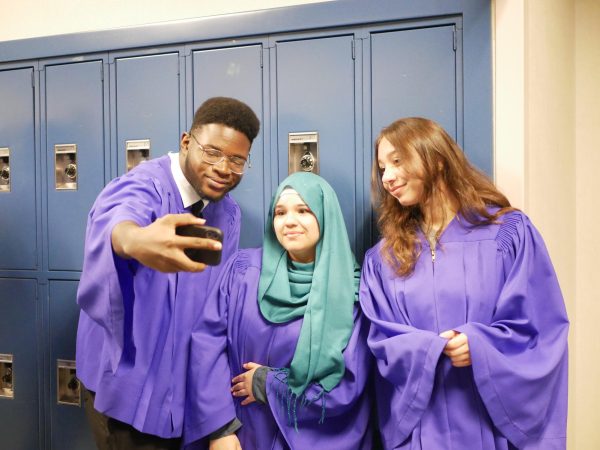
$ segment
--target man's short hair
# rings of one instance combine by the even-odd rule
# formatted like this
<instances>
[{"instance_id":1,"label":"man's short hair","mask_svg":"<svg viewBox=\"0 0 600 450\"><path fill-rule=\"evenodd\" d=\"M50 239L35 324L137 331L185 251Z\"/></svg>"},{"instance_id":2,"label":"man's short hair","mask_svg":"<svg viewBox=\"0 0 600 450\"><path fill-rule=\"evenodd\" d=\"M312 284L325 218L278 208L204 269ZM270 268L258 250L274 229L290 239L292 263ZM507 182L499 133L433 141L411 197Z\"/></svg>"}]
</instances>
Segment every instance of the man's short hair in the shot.
<instances>
[{"instance_id":1,"label":"man's short hair","mask_svg":"<svg viewBox=\"0 0 600 450\"><path fill-rule=\"evenodd\" d=\"M207 124L219 124L224 125L242 133L248 138L251 144L257 135L260 127L260 122L253 110L245 103L233 98L225 97L214 97L208 99L199 107L195 113L191 129L193 130Z\"/></svg>"}]
</instances>

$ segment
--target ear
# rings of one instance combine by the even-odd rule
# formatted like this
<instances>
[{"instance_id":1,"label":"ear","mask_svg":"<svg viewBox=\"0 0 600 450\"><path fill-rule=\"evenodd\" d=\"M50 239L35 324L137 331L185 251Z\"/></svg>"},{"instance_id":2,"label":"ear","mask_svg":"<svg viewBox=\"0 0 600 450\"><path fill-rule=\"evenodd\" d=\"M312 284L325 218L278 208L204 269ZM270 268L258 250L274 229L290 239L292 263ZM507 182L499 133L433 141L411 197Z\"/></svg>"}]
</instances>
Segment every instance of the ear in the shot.
<instances>
[{"instance_id":1,"label":"ear","mask_svg":"<svg viewBox=\"0 0 600 450\"><path fill-rule=\"evenodd\" d=\"M184 154L186 154L188 150L189 143L191 139L190 135L186 132L183 132L181 137L179 151Z\"/></svg>"}]
</instances>

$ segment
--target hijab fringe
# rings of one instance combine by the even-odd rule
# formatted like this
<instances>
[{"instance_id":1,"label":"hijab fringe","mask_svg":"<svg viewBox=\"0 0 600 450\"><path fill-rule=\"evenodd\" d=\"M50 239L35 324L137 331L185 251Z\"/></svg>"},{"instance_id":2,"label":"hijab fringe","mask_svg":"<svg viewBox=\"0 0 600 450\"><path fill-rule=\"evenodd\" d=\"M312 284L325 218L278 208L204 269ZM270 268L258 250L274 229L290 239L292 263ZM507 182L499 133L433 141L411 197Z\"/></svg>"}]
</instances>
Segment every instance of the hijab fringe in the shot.
<instances>
[{"instance_id":1,"label":"hijab fringe","mask_svg":"<svg viewBox=\"0 0 600 450\"><path fill-rule=\"evenodd\" d=\"M316 395L310 398L304 392L299 395L293 392L288 382L290 368L276 368L272 369L274 373L273 379L279 382L277 386L273 386L273 381L271 385L275 390L277 399L281 407L286 408L288 425L293 426L296 432L298 432L297 415L299 408L304 408L318 401L321 401L321 415L318 423L323 424L325 420L326 404L326 390L319 384L317 384L319 391Z\"/></svg>"}]
</instances>

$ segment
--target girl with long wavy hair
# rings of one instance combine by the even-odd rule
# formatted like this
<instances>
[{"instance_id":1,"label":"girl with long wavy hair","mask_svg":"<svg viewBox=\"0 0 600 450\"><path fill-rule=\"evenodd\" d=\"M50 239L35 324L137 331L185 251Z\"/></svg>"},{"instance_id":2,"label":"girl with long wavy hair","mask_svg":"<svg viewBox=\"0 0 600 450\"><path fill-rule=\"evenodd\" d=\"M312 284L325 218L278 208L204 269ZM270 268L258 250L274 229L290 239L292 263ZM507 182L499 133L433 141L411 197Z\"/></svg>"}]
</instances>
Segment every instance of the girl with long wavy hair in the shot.
<instances>
[{"instance_id":1,"label":"girl with long wavy hair","mask_svg":"<svg viewBox=\"0 0 600 450\"><path fill-rule=\"evenodd\" d=\"M486 176L470 165L459 146L436 122L421 118L400 119L383 129L376 141L372 183L382 240L365 254L359 298L364 312L371 322L368 343L377 361L376 387L379 423L385 449L565 449L566 441L568 319L557 279L542 238L525 214L515 209Z\"/></svg>"}]
</instances>

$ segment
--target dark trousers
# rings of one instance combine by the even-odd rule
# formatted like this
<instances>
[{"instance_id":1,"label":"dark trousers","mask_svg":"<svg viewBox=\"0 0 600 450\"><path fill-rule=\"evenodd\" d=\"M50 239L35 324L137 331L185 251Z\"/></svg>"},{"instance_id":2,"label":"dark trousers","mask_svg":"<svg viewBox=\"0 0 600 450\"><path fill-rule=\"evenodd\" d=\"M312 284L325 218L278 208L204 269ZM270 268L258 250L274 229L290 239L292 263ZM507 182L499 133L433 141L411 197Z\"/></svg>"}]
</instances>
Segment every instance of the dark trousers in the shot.
<instances>
[{"instance_id":1,"label":"dark trousers","mask_svg":"<svg viewBox=\"0 0 600 450\"><path fill-rule=\"evenodd\" d=\"M95 393L86 389L81 383L85 413L93 433L98 450L179 450L181 443L181 438L167 439L141 432L135 429L130 425L109 417L101 413L94 409L94 401Z\"/></svg>"}]
</instances>

